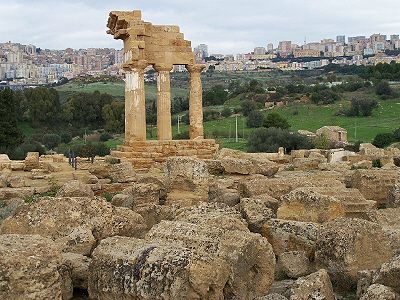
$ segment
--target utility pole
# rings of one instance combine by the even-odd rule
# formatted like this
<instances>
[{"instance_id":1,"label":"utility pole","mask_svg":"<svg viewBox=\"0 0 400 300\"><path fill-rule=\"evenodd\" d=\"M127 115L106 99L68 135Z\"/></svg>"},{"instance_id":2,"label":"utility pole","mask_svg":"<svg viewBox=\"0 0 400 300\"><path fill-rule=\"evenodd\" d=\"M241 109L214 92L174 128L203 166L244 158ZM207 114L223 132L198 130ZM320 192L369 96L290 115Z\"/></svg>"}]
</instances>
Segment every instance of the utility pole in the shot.
<instances>
[{"instance_id":1,"label":"utility pole","mask_svg":"<svg viewBox=\"0 0 400 300\"><path fill-rule=\"evenodd\" d=\"M238 142L238 115L235 115L236 123L236 133L235 138L236 136L235 141Z\"/></svg>"},{"instance_id":2,"label":"utility pole","mask_svg":"<svg viewBox=\"0 0 400 300\"><path fill-rule=\"evenodd\" d=\"M177 131L179 135L180 133L180 121L182 116L178 115L177 118Z\"/></svg>"},{"instance_id":3,"label":"utility pole","mask_svg":"<svg viewBox=\"0 0 400 300\"><path fill-rule=\"evenodd\" d=\"M355 140L357 140L357 120L355 120Z\"/></svg>"}]
</instances>

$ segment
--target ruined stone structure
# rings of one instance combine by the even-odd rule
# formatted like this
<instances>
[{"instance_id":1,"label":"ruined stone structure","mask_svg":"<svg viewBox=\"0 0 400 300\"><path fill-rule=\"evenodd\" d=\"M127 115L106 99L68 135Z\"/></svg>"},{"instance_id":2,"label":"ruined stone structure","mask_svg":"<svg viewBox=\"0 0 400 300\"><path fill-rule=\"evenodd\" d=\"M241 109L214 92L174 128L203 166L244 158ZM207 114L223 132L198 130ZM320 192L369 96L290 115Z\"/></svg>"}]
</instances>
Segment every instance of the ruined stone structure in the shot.
<instances>
[{"instance_id":1,"label":"ruined stone structure","mask_svg":"<svg viewBox=\"0 0 400 300\"><path fill-rule=\"evenodd\" d=\"M202 158L211 158L218 148L214 140L205 140L203 126L202 95L202 85L200 75L205 66L196 64L190 41L185 40L178 26L160 25L153 25L142 20L140 11L131 11L127 12L115 11L110 13L108 24L109 29L107 33L113 35L115 39L121 39L124 43L124 63L122 67L126 74L125 95L125 144L111 154L117 157L125 158L131 161L135 167L148 166L156 162L163 162L167 156L196 156ZM185 65L190 75L189 121L190 119L189 132L190 140L172 141L171 110L170 73L174 65ZM146 118L144 80L144 70L151 64L158 73L157 86L158 90L157 101L157 133L158 141L146 141Z\"/></svg>"}]
</instances>

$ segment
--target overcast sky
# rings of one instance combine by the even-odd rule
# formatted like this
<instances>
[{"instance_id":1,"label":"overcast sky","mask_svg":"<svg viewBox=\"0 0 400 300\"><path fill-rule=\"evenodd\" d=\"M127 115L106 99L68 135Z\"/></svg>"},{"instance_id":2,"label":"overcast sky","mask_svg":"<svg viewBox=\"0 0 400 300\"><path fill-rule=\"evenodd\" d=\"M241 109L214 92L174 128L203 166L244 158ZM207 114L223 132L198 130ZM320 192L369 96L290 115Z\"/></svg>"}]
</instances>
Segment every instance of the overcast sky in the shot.
<instances>
[{"instance_id":1,"label":"overcast sky","mask_svg":"<svg viewBox=\"0 0 400 300\"><path fill-rule=\"evenodd\" d=\"M193 47L202 42L208 44L211 53L235 54L249 52L256 46L265 46L272 41L275 46L279 40L291 40L302 45L307 37L307 42L318 41L324 38L334 38L338 35L369 35L374 33L393 34L400 34L400 0L246 0L242 1L228 0L107 0L0 0L0 42L9 41L35 45L42 48L54 49L100 47L122 48L122 41L116 41L105 33L108 14L110 10L128 10L141 9L143 20L158 24L179 25L187 40L191 40Z\"/></svg>"}]
</instances>

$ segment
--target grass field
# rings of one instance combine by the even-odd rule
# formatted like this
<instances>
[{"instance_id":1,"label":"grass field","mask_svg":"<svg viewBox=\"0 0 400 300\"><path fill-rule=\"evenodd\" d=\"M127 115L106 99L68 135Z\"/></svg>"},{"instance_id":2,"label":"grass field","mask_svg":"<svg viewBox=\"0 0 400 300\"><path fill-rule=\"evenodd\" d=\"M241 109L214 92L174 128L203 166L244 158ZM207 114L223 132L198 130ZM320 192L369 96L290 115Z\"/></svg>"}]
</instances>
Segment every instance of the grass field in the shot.
<instances>
[{"instance_id":1,"label":"grass field","mask_svg":"<svg viewBox=\"0 0 400 300\"><path fill-rule=\"evenodd\" d=\"M292 131L302 129L314 131L323 126L328 125L336 125L347 129L348 135L348 140L353 141L360 140L366 142L372 141L375 136L379 133L390 132L400 127L400 98L393 100L379 101L379 107L375 109L371 117L357 117L335 116L336 111L350 104L343 101L331 106L323 107L312 105L301 105L279 109L277 111L287 118L292 127Z\"/></svg>"},{"instance_id":2,"label":"grass field","mask_svg":"<svg viewBox=\"0 0 400 300\"><path fill-rule=\"evenodd\" d=\"M107 93L119 99L124 99L124 82L116 83L110 82L106 83L100 82L87 84L73 83L69 83L56 88L60 94L60 98L64 103L70 95L76 92L82 92L91 93L95 91L99 91L101 93ZM145 89L147 99L156 99L157 95L157 89L156 85L152 85L146 84ZM172 87L172 97L188 97L188 90L181 88Z\"/></svg>"}]
</instances>

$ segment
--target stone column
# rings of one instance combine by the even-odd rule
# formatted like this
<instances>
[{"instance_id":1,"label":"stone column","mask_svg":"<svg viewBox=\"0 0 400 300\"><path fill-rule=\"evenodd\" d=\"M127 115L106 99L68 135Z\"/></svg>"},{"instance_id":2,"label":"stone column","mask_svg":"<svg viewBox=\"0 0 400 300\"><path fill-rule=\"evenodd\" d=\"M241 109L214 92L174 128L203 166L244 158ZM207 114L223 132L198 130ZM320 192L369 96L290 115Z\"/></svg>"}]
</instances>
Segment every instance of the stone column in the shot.
<instances>
[{"instance_id":1,"label":"stone column","mask_svg":"<svg viewBox=\"0 0 400 300\"><path fill-rule=\"evenodd\" d=\"M187 65L186 67L190 74L190 88L189 111L189 119L190 123L189 128L189 133L190 139L200 139L204 138L203 119L202 96L202 91L201 72L205 67L205 65L196 64L198 65Z\"/></svg>"},{"instance_id":2,"label":"stone column","mask_svg":"<svg viewBox=\"0 0 400 300\"><path fill-rule=\"evenodd\" d=\"M172 140L171 110L171 97L170 76L170 72L172 69L172 65L164 64L156 64L154 67L158 73L157 84L157 92L158 90L157 99L157 132L158 140Z\"/></svg>"},{"instance_id":3,"label":"stone column","mask_svg":"<svg viewBox=\"0 0 400 300\"><path fill-rule=\"evenodd\" d=\"M129 145L135 141L146 141L146 117L145 98L144 75L144 70L148 64L142 60L137 63L133 64L127 69L125 69L126 76L125 87L125 145Z\"/></svg>"}]
</instances>

